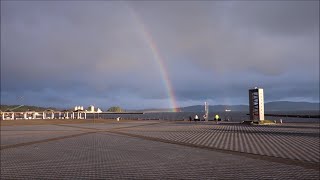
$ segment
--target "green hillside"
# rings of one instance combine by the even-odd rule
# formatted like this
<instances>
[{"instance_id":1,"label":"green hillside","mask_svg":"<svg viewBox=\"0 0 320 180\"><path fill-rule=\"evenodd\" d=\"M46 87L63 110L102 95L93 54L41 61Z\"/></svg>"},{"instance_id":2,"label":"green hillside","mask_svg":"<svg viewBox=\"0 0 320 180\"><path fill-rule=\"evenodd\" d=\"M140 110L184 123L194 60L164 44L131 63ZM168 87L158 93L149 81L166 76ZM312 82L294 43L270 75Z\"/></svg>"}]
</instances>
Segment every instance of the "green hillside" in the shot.
<instances>
[{"instance_id":1,"label":"green hillside","mask_svg":"<svg viewBox=\"0 0 320 180\"><path fill-rule=\"evenodd\" d=\"M31 111L44 111L48 109L57 110L58 110L57 108L47 107L30 106L26 105L27 106L17 105L0 105L0 110L2 111L6 111L10 110L14 112L18 112ZM19 107L20 106L22 107Z\"/></svg>"}]
</instances>

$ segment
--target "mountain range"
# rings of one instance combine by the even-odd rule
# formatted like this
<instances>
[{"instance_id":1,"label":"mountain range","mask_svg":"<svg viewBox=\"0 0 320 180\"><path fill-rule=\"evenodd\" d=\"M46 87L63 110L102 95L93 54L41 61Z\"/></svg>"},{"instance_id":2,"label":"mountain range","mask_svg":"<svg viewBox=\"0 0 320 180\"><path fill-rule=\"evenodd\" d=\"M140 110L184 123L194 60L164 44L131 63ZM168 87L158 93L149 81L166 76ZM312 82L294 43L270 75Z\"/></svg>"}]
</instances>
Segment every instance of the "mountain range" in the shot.
<instances>
[{"instance_id":1,"label":"mountain range","mask_svg":"<svg viewBox=\"0 0 320 180\"><path fill-rule=\"evenodd\" d=\"M281 101L276 101L272 102L268 102L264 104L265 111L319 111L319 103L301 102ZM209 111L224 111L228 109L232 111L249 111L249 106L247 105L209 105ZM182 107L178 109L181 112L200 112L204 111L204 105L195 105L193 106ZM171 109L145 109L140 111L149 112L169 112L173 110Z\"/></svg>"},{"instance_id":2,"label":"mountain range","mask_svg":"<svg viewBox=\"0 0 320 180\"><path fill-rule=\"evenodd\" d=\"M319 107L319 103L302 102L280 101L276 101L272 102L268 102L264 104L265 112L274 111L320 111ZM232 111L239 111L248 112L249 110L249 106L247 105L209 105L209 111L211 112L220 111L224 111L228 109ZM18 105L1 105L0 108L1 111L7 111L5 110L11 109L14 111L24 111L28 110L39 111L43 111L47 109L60 110L62 109L60 109L52 107L49 108L47 107L27 106L27 105L19 107ZM204 105L193 105L195 106L190 106L178 108L180 112L203 112L204 110ZM151 109L131 110L125 110L128 112L172 112L173 110L174 109L166 108L155 108Z\"/></svg>"}]
</instances>

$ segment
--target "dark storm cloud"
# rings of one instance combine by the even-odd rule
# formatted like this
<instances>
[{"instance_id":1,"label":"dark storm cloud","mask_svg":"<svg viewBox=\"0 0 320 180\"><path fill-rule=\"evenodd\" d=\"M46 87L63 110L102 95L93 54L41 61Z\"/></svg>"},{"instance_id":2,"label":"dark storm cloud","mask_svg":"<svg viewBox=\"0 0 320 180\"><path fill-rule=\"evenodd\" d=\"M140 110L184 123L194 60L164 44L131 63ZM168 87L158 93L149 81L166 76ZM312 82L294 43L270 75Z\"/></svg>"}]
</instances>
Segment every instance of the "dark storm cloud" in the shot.
<instances>
[{"instance_id":1,"label":"dark storm cloud","mask_svg":"<svg viewBox=\"0 0 320 180\"><path fill-rule=\"evenodd\" d=\"M127 108L170 107L169 97L162 70L168 75L179 104L183 106L202 103L205 99L212 104L231 103L247 103L247 89L257 86L265 88L266 100L296 100L319 101L319 2L315 1L247 1L199 1L132 2L76 1L59 2L21 1L1 1L1 103L19 104L19 97L24 97L23 103L63 107L67 106L96 104L106 107L112 105L120 105ZM160 69L143 28L151 34L165 65L165 70Z\"/></svg>"},{"instance_id":2,"label":"dark storm cloud","mask_svg":"<svg viewBox=\"0 0 320 180\"><path fill-rule=\"evenodd\" d=\"M230 17L237 26L247 27L249 29L254 29L262 33L267 33L273 36L276 35L305 35L310 33L317 34L317 30L319 27L319 1L278 1L280 2L264 1L260 2L256 1L247 1L242 2L230 2L230 6L231 17Z\"/></svg>"}]
</instances>

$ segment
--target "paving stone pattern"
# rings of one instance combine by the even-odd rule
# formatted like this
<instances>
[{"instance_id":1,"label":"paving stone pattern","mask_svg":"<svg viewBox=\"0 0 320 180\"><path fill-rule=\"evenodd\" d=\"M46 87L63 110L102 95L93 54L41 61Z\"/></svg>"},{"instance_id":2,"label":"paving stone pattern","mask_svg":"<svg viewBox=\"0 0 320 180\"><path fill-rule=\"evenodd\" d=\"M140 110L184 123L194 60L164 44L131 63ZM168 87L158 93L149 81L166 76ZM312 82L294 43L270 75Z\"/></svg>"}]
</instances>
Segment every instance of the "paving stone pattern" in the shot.
<instances>
[{"instance_id":1,"label":"paving stone pattern","mask_svg":"<svg viewBox=\"0 0 320 180\"><path fill-rule=\"evenodd\" d=\"M154 124L147 122L148 124L138 122L134 123L89 125L80 124L64 126L48 125L47 131L50 127L64 136L71 132L84 131L86 127L99 130L95 133L69 138L39 143L1 150L1 179L319 179L319 170L292 165L262 160L203 149L155 141L134 137L116 134L112 132L113 128L123 128L113 130L134 134L139 134L146 137L150 136L175 141L189 142L195 144L204 144L208 146L216 146L223 149L246 150L251 153L262 154L267 153L263 148L274 149L272 155L277 153L278 148L283 148L298 150L304 153L303 148L295 147L299 144L289 144L300 138L299 143L314 153L319 152L319 137L313 136L320 132L318 127L310 126L309 131L298 126L286 127L261 127L225 125L174 123L162 123ZM19 134L26 131L25 127L8 127L9 131L1 131L1 136L10 136L5 143L11 143L7 141L14 141L14 137L21 138ZM56 137L56 134L44 131L42 126L32 126L39 136ZM253 143L248 140L259 140L267 143L268 138L274 143L263 146L261 142ZM313 162L318 160L311 155L306 159ZM284 156L280 150L279 157ZM296 135L291 135L290 132L296 132ZM300 157L292 152L292 156ZM33 130L30 126L27 130ZM276 135L270 135L273 131ZM283 142L280 138L286 138ZM303 157L300 161L306 161ZM278 132L285 132L284 135Z\"/></svg>"},{"instance_id":2,"label":"paving stone pattern","mask_svg":"<svg viewBox=\"0 0 320 180\"><path fill-rule=\"evenodd\" d=\"M42 140L64 136L76 134L83 132L83 130L78 128L70 127L66 127L51 125L38 125L34 126L2 126L1 129L1 146L11 145L15 144L24 143Z\"/></svg>"},{"instance_id":3,"label":"paving stone pattern","mask_svg":"<svg viewBox=\"0 0 320 180\"><path fill-rule=\"evenodd\" d=\"M211 147L228 150L263 155L286 158L319 163L320 144L319 139L319 127L316 123L312 126L304 126L302 127L296 124L269 126L246 126L234 124L232 125L197 124L191 123L189 124L159 124L146 128L138 127L127 129L125 131L132 134L136 134L148 137L154 137L167 140Z\"/></svg>"}]
</instances>

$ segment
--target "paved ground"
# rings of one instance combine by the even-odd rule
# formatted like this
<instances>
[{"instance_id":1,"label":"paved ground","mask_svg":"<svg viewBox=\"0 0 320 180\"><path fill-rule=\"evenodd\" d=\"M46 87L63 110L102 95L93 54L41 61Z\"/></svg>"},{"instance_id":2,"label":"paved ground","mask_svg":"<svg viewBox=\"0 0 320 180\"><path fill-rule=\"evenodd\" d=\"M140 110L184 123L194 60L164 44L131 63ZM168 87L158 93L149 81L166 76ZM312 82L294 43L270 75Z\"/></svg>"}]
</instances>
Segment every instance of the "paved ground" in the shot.
<instances>
[{"instance_id":1,"label":"paved ground","mask_svg":"<svg viewBox=\"0 0 320 180\"><path fill-rule=\"evenodd\" d=\"M285 124L273 126L244 126L233 124L222 124L218 125L201 123L152 121L129 121L123 122L109 121L105 123L85 123L35 125L1 126L1 179L120 179L319 179L319 124Z\"/></svg>"}]
</instances>

